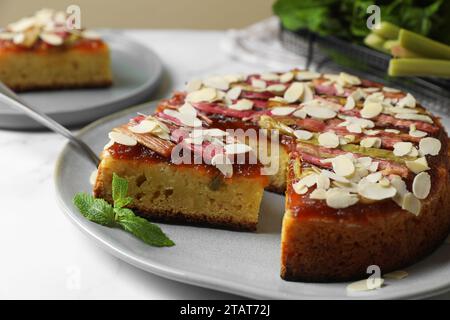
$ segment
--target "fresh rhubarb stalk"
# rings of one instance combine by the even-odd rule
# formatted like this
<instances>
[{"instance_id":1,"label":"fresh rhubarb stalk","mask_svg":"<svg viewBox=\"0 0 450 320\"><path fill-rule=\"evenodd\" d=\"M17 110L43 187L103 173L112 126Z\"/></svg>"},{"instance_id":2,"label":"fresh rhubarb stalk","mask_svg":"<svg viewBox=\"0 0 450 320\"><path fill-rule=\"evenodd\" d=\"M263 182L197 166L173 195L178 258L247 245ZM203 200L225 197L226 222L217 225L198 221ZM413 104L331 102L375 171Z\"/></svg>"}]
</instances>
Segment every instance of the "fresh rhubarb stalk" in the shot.
<instances>
[{"instance_id":1,"label":"fresh rhubarb stalk","mask_svg":"<svg viewBox=\"0 0 450 320\"><path fill-rule=\"evenodd\" d=\"M399 37L400 45L408 50L409 50L425 57L436 59L450 60L450 46L444 44L407 30L403 29L400 32Z\"/></svg>"},{"instance_id":2,"label":"fresh rhubarb stalk","mask_svg":"<svg viewBox=\"0 0 450 320\"><path fill-rule=\"evenodd\" d=\"M424 57L416 53L406 49L399 45L396 45L391 48L391 53L394 57L403 58L422 58Z\"/></svg>"},{"instance_id":3,"label":"fresh rhubarb stalk","mask_svg":"<svg viewBox=\"0 0 450 320\"><path fill-rule=\"evenodd\" d=\"M397 40L399 35L400 29L399 27L389 22L383 21L377 26L372 30L373 33L385 39L392 40Z\"/></svg>"},{"instance_id":4,"label":"fresh rhubarb stalk","mask_svg":"<svg viewBox=\"0 0 450 320\"><path fill-rule=\"evenodd\" d=\"M388 53L384 48L383 46L385 42L385 39L373 33L371 33L367 35L364 40L364 44L369 47L382 52L386 52Z\"/></svg>"},{"instance_id":5,"label":"fresh rhubarb stalk","mask_svg":"<svg viewBox=\"0 0 450 320\"><path fill-rule=\"evenodd\" d=\"M389 65L388 74L391 76L428 76L443 77L450 78L450 60L425 59L415 58L410 59L391 59Z\"/></svg>"}]
</instances>

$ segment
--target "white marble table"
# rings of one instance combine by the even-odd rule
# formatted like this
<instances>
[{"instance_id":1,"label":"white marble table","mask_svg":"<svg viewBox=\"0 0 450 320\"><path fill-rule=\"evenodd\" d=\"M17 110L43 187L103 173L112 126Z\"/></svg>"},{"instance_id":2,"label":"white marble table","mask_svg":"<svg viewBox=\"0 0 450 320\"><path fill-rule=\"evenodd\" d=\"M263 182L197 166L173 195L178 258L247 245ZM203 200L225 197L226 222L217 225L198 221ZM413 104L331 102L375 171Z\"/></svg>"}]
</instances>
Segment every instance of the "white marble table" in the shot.
<instances>
[{"instance_id":1,"label":"white marble table","mask_svg":"<svg viewBox=\"0 0 450 320\"><path fill-rule=\"evenodd\" d=\"M226 299L238 297L223 293L174 282L142 271L119 260L97 247L68 220L58 207L54 196L53 172L56 159L66 141L58 135L47 132L17 132L0 130L0 165L2 169L0 181L1 220L0 243L0 299L74 299ZM150 47L157 52L163 61L166 72L165 79L155 98L164 97L172 88L181 88L185 79L208 74L213 70L218 73L247 72L266 70L268 66L256 64L251 65L231 59L220 49L220 42L224 36L224 32L186 31L162 31L128 31L127 34ZM450 293L439 298L450 298Z\"/></svg>"}]
</instances>

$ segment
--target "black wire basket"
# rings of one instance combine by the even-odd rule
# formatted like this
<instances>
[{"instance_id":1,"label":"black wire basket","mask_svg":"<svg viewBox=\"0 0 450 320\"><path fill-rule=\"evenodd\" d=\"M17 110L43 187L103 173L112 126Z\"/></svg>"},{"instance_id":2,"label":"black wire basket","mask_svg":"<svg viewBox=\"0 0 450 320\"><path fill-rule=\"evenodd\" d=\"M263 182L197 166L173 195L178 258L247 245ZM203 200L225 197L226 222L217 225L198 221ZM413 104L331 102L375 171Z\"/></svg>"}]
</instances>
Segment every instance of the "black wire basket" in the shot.
<instances>
[{"instance_id":1,"label":"black wire basket","mask_svg":"<svg viewBox=\"0 0 450 320\"><path fill-rule=\"evenodd\" d=\"M317 71L344 69L357 75L370 80L384 83L390 86L399 88L409 92L418 98L424 105L433 110L450 116L450 81L446 79L414 77L388 77L387 70L391 56L364 46L357 44L332 36L321 36L307 30L302 30L294 32L281 27L280 38L281 42L286 49L307 58L306 68L310 67L313 62L316 66Z\"/></svg>"}]
</instances>

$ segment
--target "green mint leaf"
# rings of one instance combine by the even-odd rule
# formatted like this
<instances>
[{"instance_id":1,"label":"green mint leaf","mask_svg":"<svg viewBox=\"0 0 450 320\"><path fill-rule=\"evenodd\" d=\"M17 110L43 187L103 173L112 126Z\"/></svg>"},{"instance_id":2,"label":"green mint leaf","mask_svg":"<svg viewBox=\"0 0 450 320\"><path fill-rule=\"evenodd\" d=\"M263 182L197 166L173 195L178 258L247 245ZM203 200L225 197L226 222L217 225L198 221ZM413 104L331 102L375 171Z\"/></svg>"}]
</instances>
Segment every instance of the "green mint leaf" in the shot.
<instances>
[{"instance_id":1,"label":"green mint leaf","mask_svg":"<svg viewBox=\"0 0 450 320\"><path fill-rule=\"evenodd\" d=\"M131 233L146 243L150 245L160 247L169 246L173 246L176 244L166 236L160 228L160 227L156 225L151 223L145 219L137 216L129 209L123 208L115 209L117 222L123 229Z\"/></svg>"},{"instance_id":2,"label":"green mint leaf","mask_svg":"<svg viewBox=\"0 0 450 320\"><path fill-rule=\"evenodd\" d=\"M112 195L114 203L114 207L117 208L122 208L126 206L130 203L131 203L132 199L131 197L127 197L128 191L128 181L125 179L120 177L115 173L113 173L112 186Z\"/></svg>"},{"instance_id":3,"label":"green mint leaf","mask_svg":"<svg viewBox=\"0 0 450 320\"><path fill-rule=\"evenodd\" d=\"M109 203L102 199L96 199L91 195L84 193L78 193L73 200L74 205L78 208L81 214L89 220L102 225L109 226L115 226L115 214L113 208Z\"/></svg>"}]
</instances>

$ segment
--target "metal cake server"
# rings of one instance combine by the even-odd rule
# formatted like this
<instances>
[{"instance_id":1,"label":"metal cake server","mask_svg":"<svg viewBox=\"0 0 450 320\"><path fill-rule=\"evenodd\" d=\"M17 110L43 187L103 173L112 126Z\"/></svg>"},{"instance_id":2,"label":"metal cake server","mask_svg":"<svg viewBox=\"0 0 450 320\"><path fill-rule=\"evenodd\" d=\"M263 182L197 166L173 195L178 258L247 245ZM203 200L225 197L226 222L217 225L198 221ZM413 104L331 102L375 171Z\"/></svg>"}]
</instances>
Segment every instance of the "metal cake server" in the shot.
<instances>
[{"instance_id":1,"label":"metal cake server","mask_svg":"<svg viewBox=\"0 0 450 320\"><path fill-rule=\"evenodd\" d=\"M68 139L71 143L77 147L98 167L100 160L96 153L83 141L75 136L72 132L48 116L27 103L14 92L1 82L0 83L0 100L10 106L23 112L44 126Z\"/></svg>"}]
</instances>

